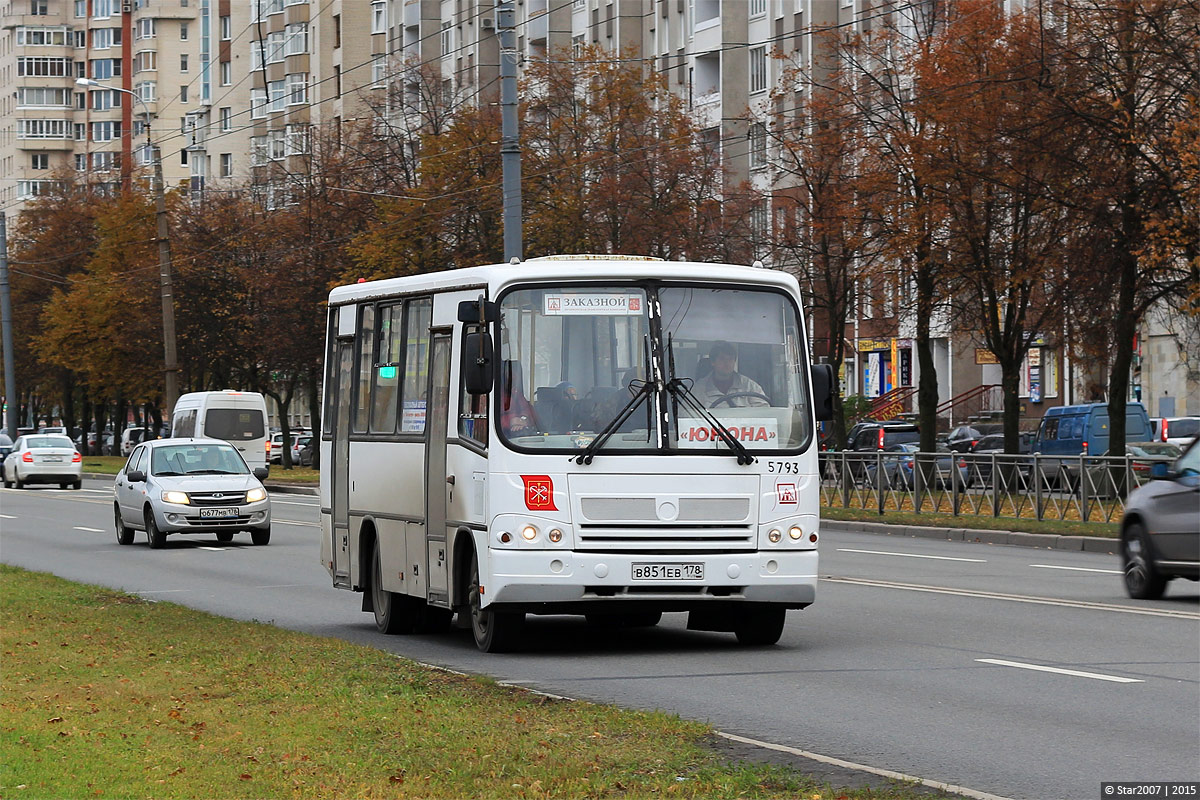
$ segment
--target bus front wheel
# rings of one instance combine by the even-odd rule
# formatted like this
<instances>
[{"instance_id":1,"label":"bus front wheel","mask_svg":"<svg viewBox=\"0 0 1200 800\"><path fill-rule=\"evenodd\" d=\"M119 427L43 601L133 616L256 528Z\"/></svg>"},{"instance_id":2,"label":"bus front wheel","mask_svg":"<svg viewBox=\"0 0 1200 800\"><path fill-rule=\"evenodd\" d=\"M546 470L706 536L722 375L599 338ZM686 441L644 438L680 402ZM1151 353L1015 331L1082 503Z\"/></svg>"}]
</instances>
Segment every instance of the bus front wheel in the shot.
<instances>
[{"instance_id":1,"label":"bus front wheel","mask_svg":"<svg viewBox=\"0 0 1200 800\"><path fill-rule=\"evenodd\" d=\"M471 628L477 647L484 652L506 652L512 648L523 624L524 615L520 613L496 611L482 608L479 587L479 573L478 560L473 557L468 584L468 593Z\"/></svg>"},{"instance_id":2,"label":"bus front wheel","mask_svg":"<svg viewBox=\"0 0 1200 800\"><path fill-rule=\"evenodd\" d=\"M774 645L781 637L785 621L786 609L782 607L768 607L745 614L735 625L734 632L740 644L750 646L763 646Z\"/></svg>"}]
</instances>

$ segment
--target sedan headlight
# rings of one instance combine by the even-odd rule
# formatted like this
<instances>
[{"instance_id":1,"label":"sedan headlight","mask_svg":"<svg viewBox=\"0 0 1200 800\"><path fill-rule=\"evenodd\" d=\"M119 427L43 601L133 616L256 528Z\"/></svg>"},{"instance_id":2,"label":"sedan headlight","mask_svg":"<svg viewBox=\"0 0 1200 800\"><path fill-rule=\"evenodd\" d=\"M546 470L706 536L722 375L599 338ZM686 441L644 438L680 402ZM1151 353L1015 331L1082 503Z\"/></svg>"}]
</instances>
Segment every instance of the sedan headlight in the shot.
<instances>
[{"instance_id":1,"label":"sedan headlight","mask_svg":"<svg viewBox=\"0 0 1200 800\"><path fill-rule=\"evenodd\" d=\"M190 504L189 496L186 492L178 491L164 491L162 494L162 500L165 502L175 504Z\"/></svg>"},{"instance_id":2,"label":"sedan headlight","mask_svg":"<svg viewBox=\"0 0 1200 800\"><path fill-rule=\"evenodd\" d=\"M260 501L266 498L266 490L260 487L258 488L254 488L249 490L246 495L246 502L251 503Z\"/></svg>"}]
</instances>

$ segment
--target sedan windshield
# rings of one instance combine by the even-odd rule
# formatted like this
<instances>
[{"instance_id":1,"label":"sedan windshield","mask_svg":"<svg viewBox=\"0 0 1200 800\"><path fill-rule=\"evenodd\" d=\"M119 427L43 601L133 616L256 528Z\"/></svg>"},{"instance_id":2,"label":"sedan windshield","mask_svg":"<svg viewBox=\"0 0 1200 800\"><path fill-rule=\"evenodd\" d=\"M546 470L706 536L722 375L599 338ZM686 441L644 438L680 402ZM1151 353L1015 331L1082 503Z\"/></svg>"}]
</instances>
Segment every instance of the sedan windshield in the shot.
<instances>
[{"instance_id":1,"label":"sedan windshield","mask_svg":"<svg viewBox=\"0 0 1200 800\"><path fill-rule=\"evenodd\" d=\"M151 474L157 476L172 476L202 474L247 474L249 470L241 456L232 446L221 444L206 445L202 444L190 444L159 447L154 449L151 460Z\"/></svg>"},{"instance_id":2,"label":"sedan windshield","mask_svg":"<svg viewBox=\"0 0 1200 800\"><path fill-rule=\"evenodd\" d=\"M501 298L501 328L496 418L502 437L518 448L578 452L590 446L603 452L681 450L730 454L732 438L752 452L799 451L811 436L807 388L808 367L796 307L785 293L773 290L650 284L621 286L567 286L515 290Z\"/></svg>"}]
</instances>

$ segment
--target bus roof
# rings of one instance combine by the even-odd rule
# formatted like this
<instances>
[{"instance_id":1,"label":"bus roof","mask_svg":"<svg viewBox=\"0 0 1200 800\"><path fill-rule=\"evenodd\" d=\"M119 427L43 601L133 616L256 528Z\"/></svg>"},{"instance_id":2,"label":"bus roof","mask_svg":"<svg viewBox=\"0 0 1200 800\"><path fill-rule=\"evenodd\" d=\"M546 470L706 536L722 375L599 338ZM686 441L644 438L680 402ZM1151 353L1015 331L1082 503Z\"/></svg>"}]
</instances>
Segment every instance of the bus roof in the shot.
<instances>
[{"instance_id":1,"label":"bus roof","mask_svg":"<svg viewBox=\"0 0 1200 800\"><path fill-rule=\"evenodd\" d=\"M545 257L512 264L498 264L462 268L339 286L330 291L329 304L336 305L403 294L485 287L494 291L512 283L559 281L568 282L588 282L611 280L659 279L776 286L798 291L796 279L788 273L771 269L715 263L667 261L641 257L582 255Z\"/></svg>"}]
</instances>

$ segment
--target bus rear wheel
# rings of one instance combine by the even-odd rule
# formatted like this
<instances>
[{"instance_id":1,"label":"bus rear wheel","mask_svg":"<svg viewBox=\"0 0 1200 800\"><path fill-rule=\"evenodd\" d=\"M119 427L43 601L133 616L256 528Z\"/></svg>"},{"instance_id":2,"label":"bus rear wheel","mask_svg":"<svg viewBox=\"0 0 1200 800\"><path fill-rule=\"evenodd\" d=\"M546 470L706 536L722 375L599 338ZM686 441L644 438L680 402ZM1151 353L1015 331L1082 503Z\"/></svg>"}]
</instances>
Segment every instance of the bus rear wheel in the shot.
<instances>
[{"instance_id":1,"label":"bus rear wheel","mask_svg":"<svg viewBox=\"0 0 1200 800\"><path fill-rule=\"evenodd\" d=\"M786 609L782 607L770 607L751 611L742 616L735 625L734 632L740 644L748 646L767 646L776 644L782 635L785 621Z\"/></svg>"},{"instance_id":2,"label":"bus rear wheel","mask_svg":"<svg viewBox=\"0 0 1200 800\"><path fill-rule=\"evenodd\" d=\"M414 633L417 621L415 602L411 597L385 590L382 584L382 570L380 549L377 542L373 549L369 588L376 627L380 632L390 635Z\"/></svg>"},{"instance_id":3,"label":"bus rear wheel","mask_svg":"<svg viewBox=\"0 0 1200 800\"><path fill-rule=\"evenodd\" d=\"M520 613L496 611L482 608L479 587L479 576L478 559L472 558L468 587L468 593L471 628L477 646L481 651L490 653L505 652L512 649L523 625L524 615Z\"/></svg>"}]
</instances>

